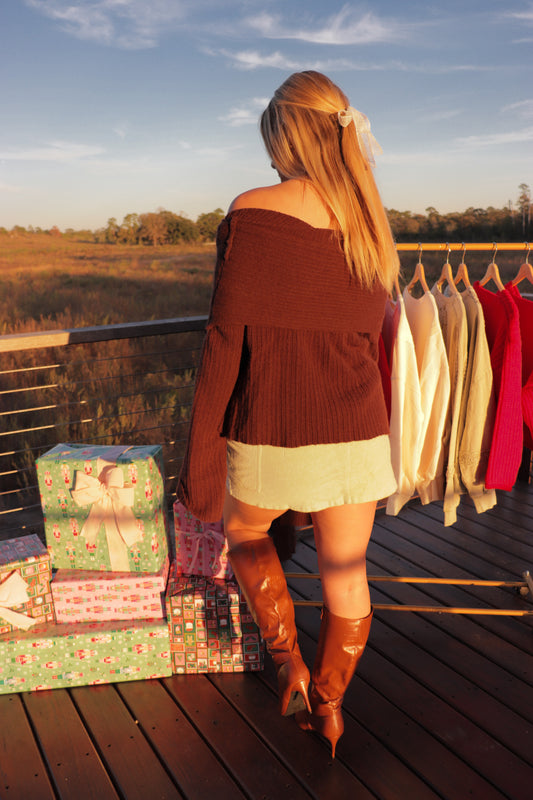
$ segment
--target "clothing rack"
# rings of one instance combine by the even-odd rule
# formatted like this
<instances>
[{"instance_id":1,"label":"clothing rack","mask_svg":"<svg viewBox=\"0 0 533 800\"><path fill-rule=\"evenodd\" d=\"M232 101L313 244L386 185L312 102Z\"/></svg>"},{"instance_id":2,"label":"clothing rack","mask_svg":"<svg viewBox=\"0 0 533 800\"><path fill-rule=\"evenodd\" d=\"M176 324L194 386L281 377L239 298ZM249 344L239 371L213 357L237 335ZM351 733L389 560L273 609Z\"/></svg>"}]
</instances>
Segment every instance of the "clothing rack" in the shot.
<instances>
[{"instance_id":1,"label":"clothing rack","mask_svg":"<svg viewBox=\"0 0 533 800\"><path fill-rule=\"evenodd\" d=\"M500 243L496 242L484 243L470 243L466 244L465 242L443 243L397 243L396 246L397 251L416 251L420 250L427 251L490 251L524 251L529 252L533 246L533 243L527 241L522 243L513 242L509 243Z\"/></svg>"},{"instance_id":2,"label":"clothing rack","mask_svg":"<svg viewBox=\"0 0 533 800\"><path fill-rule=\"evenodd\" d=\"M533 578L529 570L524 570L521 581L504 581L473 579L460 579L390 576L368 576L369 583L379 582L415 584L434 584L452 586L465 586L509 588L513 589L523 597L533 594ZM462 251L463 257L467 251L486 251L492 253L493 259L497 251L507 251L524 252L527 260L533 244L527 241L522 243L514 242L464 243L466 242L406 243L396 243L397 252L445 252ZM402 605L388 604L373 604L374 610L395 611L407 611L422 613L437 613L477 615L533 616L533 609L470 608L442 606ZM303 573L285 572L286 577L290 579L320 579L319 573ZM322 607L322 601L293 600L295 606Z\"/></svg>"},{"instance_id":3,"label":"clothing rack","mask_svg":"<svg viewBox=\"0 0 533 800\"><path fill-rule=\"evenodd\" d=\"M375 582L433 584L457 586L505 587L514 589L522 596L533 595L533 578L527 569L523 574L523 581L496 581L476 579L456 579L417 577L368 576L368 583ZM373 604L374 610L399 611L407 611L423 613L439 613L479 615L533 616L533 609L497 609L491 608L434 606L406 605L400 605L388 604ZM320 579L319 573L294 573L286 572L285 577L291 579ZM305 601L293 600L295 606L308 606L319 607L323 605L322 601Z\"/></svg>"}]
</instances>

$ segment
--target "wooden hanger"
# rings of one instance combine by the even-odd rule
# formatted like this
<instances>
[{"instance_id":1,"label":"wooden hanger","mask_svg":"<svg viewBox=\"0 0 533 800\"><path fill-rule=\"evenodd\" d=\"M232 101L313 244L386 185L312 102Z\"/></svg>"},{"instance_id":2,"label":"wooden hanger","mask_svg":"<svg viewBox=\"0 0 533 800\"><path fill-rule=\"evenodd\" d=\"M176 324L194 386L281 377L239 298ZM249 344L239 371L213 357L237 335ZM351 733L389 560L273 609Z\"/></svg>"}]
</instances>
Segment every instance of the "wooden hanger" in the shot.
<instances>
[{"instance_id":1,"label":"wooden hanger","mask_svg":"<svg viewBox=\"0 0 533 800\"><path fill-rule=\"evenodd\" d=\"M503 291L504 287L500 277L499 270L495 261L495 257L497 250L497 245L494 243L493 257L487 268L485 274L479 283L480 283L480 286L484 286L492 279L499 291Z\"/></svg>"},{"instance_id":2,"label":"wooden hanger","mask_svg":"<svg viewBox=\"0 0 533 800\"><path fill-rule=\"evenodd\" d=\"M522 280L526 279L533 284L533 267L529 263L529 257L530 247L528 247L525 262L521 266L515 278L513 279L512 284L514 286L521 282Z\"/></svg>"},{"instance_id":3,"label":"wooden hanger","mask_svg":"<svg viewBox=\"0 0 533 800\"><path fill-rule=\"evenodd\" d=\"M437 288L439 288L442 292L442 285L447 281L451 296L452 295L459 295L459 293L454 282L453 276L449 259L450 251L449 247L446 261L442 269L441 274L439 278L436 283Z\"/></svg>"},{"instance_id":4,"label":"wooden hanger","mask_svg":"<svg viewBox=\"0 0 533 800\"><path fill-rule=\"evenodd\" d=\"M422 247L423 246L419 245L419 259L416 266L414 274L411 280L406 287L406 291L410 292L413 286L418 282L420 283L422 289L425 293L430 291L426 281L424 268L421 260L422 252Z\"/></svg>"},{"instance_id":5,"label":"wooden hanger","mask_svg":"<svg viewBox=\"0 0 533 800\"><path fill-rule=\"evenodd\" d=\"M466 248L463 244L463 250L462 259L457 271L454 281L454 284L457 286L462 281L465 287L470 289L471 285L469 278L467 267L465 261Z\"/></svg>"}]
</instances>

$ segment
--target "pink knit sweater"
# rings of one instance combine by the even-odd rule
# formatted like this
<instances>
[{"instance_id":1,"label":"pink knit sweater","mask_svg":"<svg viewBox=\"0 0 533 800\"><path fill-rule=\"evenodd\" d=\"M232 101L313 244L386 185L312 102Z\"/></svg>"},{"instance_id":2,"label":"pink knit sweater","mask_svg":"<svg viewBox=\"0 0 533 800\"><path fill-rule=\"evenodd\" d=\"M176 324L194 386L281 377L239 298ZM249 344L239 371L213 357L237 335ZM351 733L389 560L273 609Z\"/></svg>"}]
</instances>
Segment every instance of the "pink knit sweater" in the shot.
<instances>
[{"instance_id":1,"label":"pink knit sweater","mask_svg":"<svg viewBox=\"0 0 533 800\"><path fill-rule=\"evenodd\" d=\"M226 472L226 438L252 444L265 444L286 447L367 439L388 432L388 421L378 365L378 344L387 293L381 286L367 291L351 276L335 234L331 230L315 228L294 217L271 210L243 209L231 212L221 224L217 236L217 266L209 320L196 386L187 448L177 490L179 499L200 519L213 521L222 515Z\"/></svg>"}]
</instances>

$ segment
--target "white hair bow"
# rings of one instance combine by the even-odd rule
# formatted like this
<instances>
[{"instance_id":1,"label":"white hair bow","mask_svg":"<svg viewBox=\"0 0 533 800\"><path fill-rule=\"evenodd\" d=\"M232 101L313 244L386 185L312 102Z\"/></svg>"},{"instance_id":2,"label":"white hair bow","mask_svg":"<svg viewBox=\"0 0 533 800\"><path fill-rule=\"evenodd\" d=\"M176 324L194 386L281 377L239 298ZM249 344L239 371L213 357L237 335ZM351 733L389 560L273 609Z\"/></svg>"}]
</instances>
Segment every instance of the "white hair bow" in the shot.
<instances>
[{"instance_id":1,"label":"white hair bow","mask_svg":"<svg viewBox=\"0 0 533 800\"><path fill-rule=\"evenodd\" d=\"M379 155L383 152L381 147L371 132L371 127L367 116L350 105L349 107L338 112L338 122L343 127L347 127L352 121L355 126L360 149L365 153L368 161L373 166L375 166L375 156Z\"/></svg>"}]
</instances>

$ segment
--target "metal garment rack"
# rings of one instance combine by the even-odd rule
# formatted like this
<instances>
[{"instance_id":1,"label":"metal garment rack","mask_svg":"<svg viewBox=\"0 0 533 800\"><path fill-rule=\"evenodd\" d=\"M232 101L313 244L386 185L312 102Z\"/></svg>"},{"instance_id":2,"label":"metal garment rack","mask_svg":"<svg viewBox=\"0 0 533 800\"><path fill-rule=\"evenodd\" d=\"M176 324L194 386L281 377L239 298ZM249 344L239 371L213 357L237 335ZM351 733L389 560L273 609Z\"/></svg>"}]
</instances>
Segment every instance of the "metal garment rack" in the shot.
<instances>
[{"instance_id":1,"label":"metal garment rack","mask_svg":"<svg viewBox=\"0 0 533 800\"><path fill-rule=\"evenodd\" d=\"M504 581L473 579L458 579L415 577L368 576L368 583L377 582L415 584L434 584L454 586L468 586L510 588L515 590L522 596L533 595L533 579L528 569L522 573L523 581ZM460 242L450 243L398 243L396 247L397 251L410 252L440 251L449 253L453 251L462 251L463 257L467 251L487 251L494 257L497 251L522 251L528 257L532 246L531 242L517 243L468 243ZM375 610L474 615L533 616L533 609L516 609L474 608L421 605L372 604ZM319 573L302 573L286 572L286 579L320 579ZM294 606L303 606L322 607L322 601L314 601L294 600Z\"/></svg>"},{"instance_id":2,"label":"metal garment rack","mask_svg":"<svg viewBox=\"0 0 533 800\"><path fill-rule=\"evenodd\" d=\"M523 581L504 581L473 579L457 579L414 577L368 576L368 583L378 582L418 584L428 584L514 588L522 596L533 595L533 578L527 569L523 574ZM511 616L533 616L533 609L496 609L490 608L411 605L373 604L373 608L377 610L396 611L407 611L423 613L434 613ZM286 572L285 577L291 579L320 579L319 573L300 573ZM293 600L295 606L306 606L319 607L323 605L322 601L315 601Z\"/></svg>"}]
</instances>

